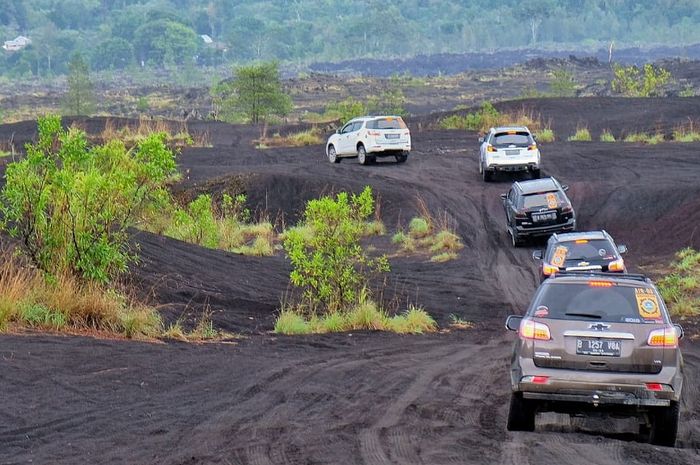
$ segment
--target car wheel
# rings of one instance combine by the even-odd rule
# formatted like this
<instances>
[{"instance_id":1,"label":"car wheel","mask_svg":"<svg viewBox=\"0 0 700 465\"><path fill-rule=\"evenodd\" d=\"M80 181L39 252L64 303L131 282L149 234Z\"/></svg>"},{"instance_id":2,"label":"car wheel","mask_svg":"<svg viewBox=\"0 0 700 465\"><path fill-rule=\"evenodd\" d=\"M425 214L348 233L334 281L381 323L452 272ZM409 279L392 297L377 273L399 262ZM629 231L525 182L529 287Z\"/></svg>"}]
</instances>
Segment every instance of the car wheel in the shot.
<instances>
[{"instance_id":1,"label":"car wheel","mask_svg":"<svg viewBox=\"0 0 700 465\"><path fill-rule=\"evenodd\" d=\"M522 397L522 393L512 393L507 423L507 429L510 431L534 431L535 427L535 414L536 416L535 404L530 400L525 399Z\"/></svg>"},{"instance_id":2,"label":"car wheel","mask_svg":"<svg viewBox=\"0 0 700 465\"><path fill-rule=\"evenodd\" d=\"M341 159L342 158L338 157L335 149L331 144L328 149L328 158L331 163L340 163Z\"/></svg>"},{"instance_id":3,"label":"car wheel","mask_svg":"<svg viewBox=\"0 0 700 465\"><path fill-rule=\"evenodd\" d=\"M670 407L660 408L650 412L651 426L649 441L651 444L671 447L675 446L678 427L680 408L678 402L672 401Z\"/></svg>"},{"instance_id":4,"label":"car wheel","mask_svg":"<svg viewBox=\"0 0 700 465\"><path fill-rule=\"evenodd\" d=\"M540 179L541 175L541 173L540 169L536 169L532 170L532 178L535 179Z\"/></svg>"},{"instance_id":5,"label":"car wheel","mask_svg":"<svg viewBox=\"0 0 700 465\"><path fill-rule=\"evenodd\" d=\"M359 164L364 165L366 165L370 163L370 157L367 155L365 147L363 145L359 145L357 149L357 155Z\"/></svg>"},{"instance_id":6,"label":"car wheel","mask_svg":"<svg viewBox=\"0 0 700 465\"><path fill-rule=\"evenodd\" d=\"M397 163L403 163L407 161L408 155L405 153L401 153L403 154L396 155L395 158Z\"/></svg>"},{"instance_id":7,"label":"car wheel","mask_svg":"<svg viewBox=\"0 0 700 465\"><path fill-rule=\"evenodd\" d=\"M484 168L482 168L482 177L484 182L490 182L493 178L493 173L490 171Z\"/></svg>"},{"instance_id":8,"label":"car wheel","mask_svg":"<svg viewBox=\"0 0 700 465\"><path fill-rule=\"evenodd\" d=\"M481 161L479 161L479 172L482 176L483 174L483 165Z\"/></svg>"}]
</instances>

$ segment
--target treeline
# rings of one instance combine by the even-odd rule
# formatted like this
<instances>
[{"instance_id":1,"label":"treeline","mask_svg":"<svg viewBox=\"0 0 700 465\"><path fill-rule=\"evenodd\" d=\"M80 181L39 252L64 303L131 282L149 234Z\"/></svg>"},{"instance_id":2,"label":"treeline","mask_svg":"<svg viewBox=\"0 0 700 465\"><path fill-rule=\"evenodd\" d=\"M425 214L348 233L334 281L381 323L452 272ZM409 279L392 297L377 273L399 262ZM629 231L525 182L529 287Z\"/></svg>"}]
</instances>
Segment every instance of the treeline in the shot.
<instances>
[{"instance_id":1,"label":"treeline","mask_svg":"<svg viewBox=\"0 0 700 465\"><path fill-rule=\"evenodd\" d=\"M398 0L390 2L383 0L79 0L0 0L0 36L4 42L25 34L33 43L22 50L0 54L0 66L4 74L14 77L64 74L71 57L76 51L88 58L92 70L121 69L137 66L147 67L216 65L254 60L278 60L285 62L335 61L363 57L409 56L421 54L560 44L600 45L614 40L619 44L679 44L700 42L700 0L505 0L495 5L489 0Z\"/></svg>"}]
</instances>

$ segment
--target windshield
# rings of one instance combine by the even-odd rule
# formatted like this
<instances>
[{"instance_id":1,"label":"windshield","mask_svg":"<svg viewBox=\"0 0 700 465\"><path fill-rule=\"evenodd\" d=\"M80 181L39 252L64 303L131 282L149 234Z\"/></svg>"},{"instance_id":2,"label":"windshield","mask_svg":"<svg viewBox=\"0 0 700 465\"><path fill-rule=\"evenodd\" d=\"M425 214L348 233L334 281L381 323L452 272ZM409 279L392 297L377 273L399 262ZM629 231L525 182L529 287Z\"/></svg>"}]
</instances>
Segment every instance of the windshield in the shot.
<instances>
[{"instance_id":1,"label":"windshield","mask_svg":"<svg viewBox=\"0 0 700 465\"><path fill-rule=\"evenodd\" d=\"M530 136L527 132L508 132L504 133L496 133L493 138L492 145L499 147L506 147L512 145L525 147L531 144L532 140Z\"/></svg>"},{"instance_id":2,"label":"windshield","mask_svg":"<svg viewBox=\"0 0 700 465\"><path fill-rule=\"evenodd\" d=\"M609 281L591 281L584 283L567 283L557 282L545 284L543 290L538 296L533 308L533 316L543 318L572 320L617 322L626 323L656 323L664 321L661 307L662 303L661 299L652 288L641 286L637 287L619 284Z\"/></svg>"},{"instance_id":3,"label":"windshield","mask_svg":"<svg viewBox=\"0 0 700 465\"><path fill-rule=\"evenodd\" d=\"M565 203L565 199L561 193L557 191L550 192L524 195L522 198L523 207L527 209L540 207L553 209L557 208L560 203Z\"/></svg>"},{"instance_id":4,"label":"windshield","mask_svg":"<svg viewBox=\"0 0 700 465\"><path fill-rule=\"evenodd\" d=\"M551 262L553 257L556 256L568 260L614 260L617 255L613 245L608 239L598 239L594 240L581 240L561 242L556 244L549 249L546 259Z\"/></svg>"},{"instance_id":5,"label":"windshield","mask_svg":"<svg viewBox=\"0 0 700 465\"><path fill-rule=\"evenodd\" d=\"M367 129L403 129L407 127L401 117L385 117L387 118L382 118L371 120L367 122Z\"/></svg>"}]
</instances>

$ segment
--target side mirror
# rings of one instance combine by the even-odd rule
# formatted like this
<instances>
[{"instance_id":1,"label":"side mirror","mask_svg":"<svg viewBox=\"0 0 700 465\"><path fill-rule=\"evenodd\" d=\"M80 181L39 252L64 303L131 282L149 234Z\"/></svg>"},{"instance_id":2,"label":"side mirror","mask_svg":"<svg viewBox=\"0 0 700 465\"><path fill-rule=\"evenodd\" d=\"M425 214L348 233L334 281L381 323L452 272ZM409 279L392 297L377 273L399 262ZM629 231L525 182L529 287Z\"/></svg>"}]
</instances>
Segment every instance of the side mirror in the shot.
<instances>
[{"instance_id":1,"label":"side mirror","mask_svg":"<svg viewBox=\"0 0 700 465\"><path fill-rule=\"evenodd\" d=\"M567 185L563 185L561 186L563 191L565 191L565 192L569 190L569 186Z\"/></svg>"},{"instance_id":2,"label":"side mirror","mask_svg":"<svg viewBox=\"0 0 700 465\"><path fill-rule=\"evenodd\" d=\"M523 316L515 315L511 315L507 317L505 325L507 330L514 331L518 331L519 329L520 324L523 318Z\"/></svg>"},{"instance_id":3,"label":"side mirror","mask_svg":"<svg viewBox=\"0 0 700 465\"><path fill-rule=\"evenodd\" d=\"M501 195L500 193L500 197L502 200L506 200L507 199L507 195L506 193L502 193Z\"/></svg>"},{"instance_id":4,"label":"side mirror","mask_svg":"<svg viewBox=\"0 0 700 465\"><path fill-rule=\"evenodd\" d=\"M533 134L532 137L534 141L537 141L537 135L535 134Z\"/></svg>"},{"instance_id":5,"label":"side mirror","mask_svg":"<svg viewBox=\"0 0 700 465\"><path fill-rule=\"evenodd\" d=\"M543 256L543 251L541 250L534 250L532 254L532 258L535 260L542 260Z\"/></svg>"},{"instance_id":6,"label":"side mirror","mask_svg":"<svg viewBox=\"0 0 700 465\"><path fill-rule=\"evenodd\" d=\"M335 133L338 134L340 134L341 130L339 127L338 129L336 129Z\"/></svg>"},{"instance_id":7,"label":"side mirror","mask_svg":"<svg viewBox=\"0 0 700 465\"><path fill-rule=\"evenodd\" d=\"M484 137L480 137L479 136L478 141L480 144L484 142Z\"/></svg>"},{"instance_id":8,"label":"side mirror","mask_svg":"<svg viewBox=\"0 0 700 465\"><path fill-rule=\"evenodd\" d=\"M624 254L627 253L628 249L627 249L626 245L618 245L617 249L620 254Z\"/></svg>"},{"instance_id":9,"label":"side mirror","mask_svg":"<svg viewBox=\"0 0 700 465\"><path fill-rule=\"evenodd\" d=\"M677 336L679 340L683 338L684 336L684 331L681 325L677 324L673 324L675 331L676 329Z\"/></svg>"}]
</instances>

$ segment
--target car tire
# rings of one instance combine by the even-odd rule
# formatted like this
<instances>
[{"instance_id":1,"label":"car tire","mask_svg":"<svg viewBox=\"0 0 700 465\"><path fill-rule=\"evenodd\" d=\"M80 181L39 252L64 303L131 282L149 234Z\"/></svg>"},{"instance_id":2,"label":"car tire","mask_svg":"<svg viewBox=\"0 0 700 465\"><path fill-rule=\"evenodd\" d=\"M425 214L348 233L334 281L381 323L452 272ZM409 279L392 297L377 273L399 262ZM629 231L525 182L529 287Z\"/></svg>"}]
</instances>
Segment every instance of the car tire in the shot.
<instances>
[{"instance_id":1,"label":"car tire","mask_svg":"<svg viewBox=\"0 0 700 465\"><path fill-rule=\"evenodd\" d=\"M492 181L493 177L493 173L490 171L482 167L482 178L484 182L488 182Z\"/></svg>"},{"instance_id":2,"label":"car tire","mask_svg":"<svg viewBox=\"0 0 700 465\"><path fill-rule=\"evenodd\" d=\"M327 154L328 158L331 163L340 163L341 159L342 158L338 157L334 146L330 145L328 148Z\"/></svg>"},{"instance_id":3,"label":"car tire","mask_svg":"<svg viewBox=\"0 0 700 465\"><path fill-rule=\"evenodd\" d=\"M507 423L507 430L512 431L534 431L535 427L535 417L536 413L535 404L530 400L524 399L521 393L512 393L511 398Z\"/></svg>"},{"instance_id":4,"label":"car tire","mask_svg":"<svg viewBox=\"0 0 700 465\"><path fill-rule=\"evenodd\" d=\"M401 154L395 155L396 162L399 163L403 163L407 161L408 155L409 154L403 153Z\"/></svg>"},{"instance_id":5,"label":"car tire","mask_svg":"<svg viewBox=\"0 0 700 465\"><path fill-rule=\"evenodd\" d=\"M371 157L367 155L364 145L360 144L357 148L357 156L359 164L364 165L370 164L371 162Z\"/></svg>"},{"instance_id":6,"label":"car tire","mask_svg":"<svg viewBox=\"0 0 700 465\"><path fill-rule=\"evenodd\" d=\"M670 447L674 447L675 445L678 428L680 409L679 403L672 401L669 407L655 409L650 413L651 425L649 440L651 444Z\"/></svg>"},{"instance_id":7,"label":"car tire","mask_svg":"<svg viewBox=\"0 0 700 465\"><path fill-rule=\"evenodd\" d=\"M541 177L541 171L539 168L537 169L532 170L532 178L535 179L540 179Z\"/></svg>"}]
</instances>

